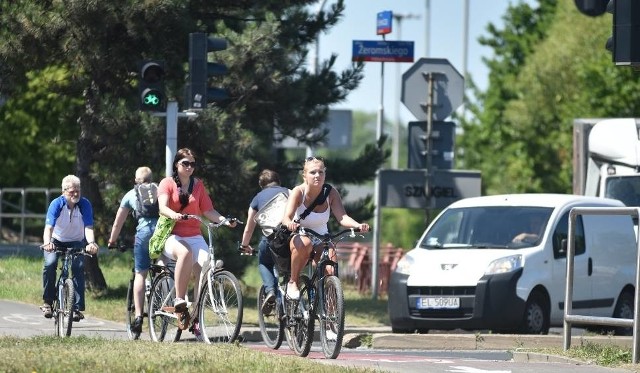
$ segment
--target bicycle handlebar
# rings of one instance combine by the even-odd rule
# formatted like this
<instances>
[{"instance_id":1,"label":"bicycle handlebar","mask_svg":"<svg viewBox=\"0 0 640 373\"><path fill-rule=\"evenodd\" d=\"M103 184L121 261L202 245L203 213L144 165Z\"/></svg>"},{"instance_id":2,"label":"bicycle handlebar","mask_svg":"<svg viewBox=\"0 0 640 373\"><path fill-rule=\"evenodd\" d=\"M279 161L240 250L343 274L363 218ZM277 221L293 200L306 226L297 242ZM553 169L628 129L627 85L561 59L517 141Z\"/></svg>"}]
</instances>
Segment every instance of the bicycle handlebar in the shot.
<instances>
[{"instance_id":1,"label":"bicycle handlebar","mask_svg":"<svg viewBox=\"0 0 640 373\"><path fill-rule=\"evenodd\" d=\"M113 244L115 245L109 245L106 247L110 250L116 250L116 248L119 252L123 252L127 251L128 247L126 245L122 244L117 244L119 245Z\"/></svg>"},{"instance_id":2,"label":"bicycle handlebar","mask_svg":"<svg viewBox=\"0 0 640 373\"><path fill-rule=\"evenodd\" d=\"M208 221L204 219L200 216L199 215L187 214L183 214L181 220L193 219L197 220L201 223L205 225L209 225L210 224L216 227L218 227L224 225L228 222L231 223L244 224L244 222L243 222L238 219L234 217L225 217L224 221L218 222L214 222Z\"/></svg>"},{"instance_id":3,"label":"bicycle handlebar","mask_svg":"<svg viewBox=\"0 0 640 373\"><path fill-rule=\"evenodd\" d=\"M356 235L355 233L361 232L361 228L348 228L338 232L339 233L333 234L329 233L325 234L321 234L309 228L305 228L300 225L296 231L300 233L305 233L303 234L309 233L314 236L322 240L322 242L327 242L342 236L349 232L348 237L354 237L358 236L365 237L362 235Z\"/></svg>"},{"instance_id":4,"label":"bicycle handlebar","mask_svg":"<svg viewBox=\"0 0 640 373\"><path fill-rule=\"evenodd\" d=\"M65 254L68 253L76 255L80 255L91 256L93 255L86 252L86 247L68 247L54 244L55 243L50 243L54 245L54 248L53 252ZM44 250L45 244L39 246L40 250Z\"/></svg>"}]
</instances>

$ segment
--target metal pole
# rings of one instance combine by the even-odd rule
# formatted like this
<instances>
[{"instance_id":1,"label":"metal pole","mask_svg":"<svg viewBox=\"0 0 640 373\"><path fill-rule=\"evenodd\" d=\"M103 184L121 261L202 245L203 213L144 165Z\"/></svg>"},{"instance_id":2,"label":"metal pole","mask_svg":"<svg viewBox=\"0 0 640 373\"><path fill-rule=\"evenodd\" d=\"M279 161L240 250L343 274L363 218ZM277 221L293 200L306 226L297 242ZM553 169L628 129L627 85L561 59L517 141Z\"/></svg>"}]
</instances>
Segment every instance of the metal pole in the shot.
<instances>
[{"instance_id":1,"label":"metal pole","mask_svg":"<svg viewBox=\"0 0 640 373\"><path fill-rule=\"evenodd\" d=\"M377 126L376 137L378 141L383 134L384 102L384 62L381 62L381 77L380 100L377 121Z\"/></svg>"},{"instance_id":2,"label":"metal pole","mask_svg":"<svg viewBox=\"0 0 640 373\"><path fill-rule=\"evenodd\" d=\"M396 63L396 78L397 96L395 100L395 110L396 118L395 122L393 135L392 160L391 169L399 169L399 152L400 130L400 125L401 121L400 116L400 100L399 100L401 88L401 81L400 77L401 73L401 68L400 63ZM406 16L399 14L395 14L394 12L393 17L397 21L398 35L397 40L402 40L402 25L402 19Z\"/></svg>"},{"instance_id":3,"label":"metal pole","mask_svg":"<svg viewBox=\"0 0 640 373\"><path fill-rule=\"evenodd\" d=\"M399 154L400 132L401 121L400 114L400 93L402 88L401 75L401 63L396 63L396 83L398 95L395 101L395 111L396 117L393 136L392 161L392 169L399 169ZM397 40L402 41L402 19L419 19L419 15L409 14L399 14L393 13L393 18L397 21L398 36Z\"/></svg>"},{"instance_id":4,"label":"metal pole","mask_svg":"<svg viewBox=\"0 0 640 373\"><path fill-rule=\"evenodd\" d=\"M430 0L426 0L425 19L425 51L424 56L429 58L430 54Z\"/></svg>"},{"instance_id":5,"label":"metal pole","mask_svg":"<svg viewBox=\"0 0 640 373\"><path fill-rule=\"evenodd\" d=\"M563 347L565 351L570 348L571 340L571 333L572 323L567 321L567 316L572 314L573 285L574 275L575 236L575 223L577 214L572 209L569 215L567 244L566 263L565 299L564 304L563 341Z\"/></svg>"},{"instance_id":6,"label":"metal pole","mask_svg":"<svg viewBox=\"0 0 640 373\"><path fill-rule=\"evenodd\" d=\"M426 225L429 225L430 215L431 199L430 183L431 175L433 174L432 169L432 139L433 119L434 93L435 87L434 82L438 73L432 72L427 73L423 73L428 82L427 120L425 145L426 161L425 165L426 169L425 195L426 199Z\"/></svg>"},{"instance_id":7,"label":"metal pole","mask_svg":"<svg viewBox=\"0 0 640 373\"><path fill-rule=\"evenodd\" d=\"M371 272L372 276L371 280L372 298L376 300L378 291L378 284L377 280L378 276L378 255L379 243L374 242L372 249L372 261L371 265L372 267ZM380 102L377 121L377 130L376 134L378 142L381 139L383 132L384 104L384 62L381 62L381 79ZM374 236L379 234L380 227L379 224L374 223L374 227L375 231ZM380 215L379 202L378 200L375 208ZM379 183L378 179L376 177L376 183ZM385 39L383 34L383 40Z\"/></svg>"},{"instance_id":8,"label":"metal pole","mask_svg":"<svg viewBox=\"0 0 640 373\"><path fill-rule=\"evenodd\" d=\"M632 363L638 364L640 360L640 295L640 228L636 233L636 250L637 254L635 286L634 303L634 316L633 325L632 348ZM637 218L640 217L640 208L637 208L633 217Z\"/></svg>"},{"instance_id":9,"label":"metal pole","mask_svg":"<svg viewBox=\"0 0 640 373\"><path fill-rule=\"evenodd\" d=\"M469 23L469 0L465 0L464 5L464 20L463 25L464 23L463 40L463 73L464 79L467 79L468 72L467 67L468 69L468 45ZM466 108L463 101L462 112L463 117L465 116Z\"/></svg>"},{"instance_id":10,"label":"metal pole","mask_svg":"<svg viewBox=\"0 0 640 373\"><path fill-rule=\"evenodd\" d=\"M381 219L380 196L380 170L377 170L374 185L374 199L375 203L373 231L372 254L372 281L371 285L372 291L372 299L375 300L378 298L378 281L376 280L378 276L378 255L380 244Z\"/></svg>"},{"instance_id":11,"label":"metal pole","mask_svg":"<svg viewBox=\"0 0 640 373\"><path fill-rule=\"evenodd\" d=\"M166 153L165 160L166 164L165 171L165 176L170 177L173 173L173 159L177 151L177 127L178 109L178 105L176 101L169 101L167 105L166 118Z\"/></svg>"}]
</instances>

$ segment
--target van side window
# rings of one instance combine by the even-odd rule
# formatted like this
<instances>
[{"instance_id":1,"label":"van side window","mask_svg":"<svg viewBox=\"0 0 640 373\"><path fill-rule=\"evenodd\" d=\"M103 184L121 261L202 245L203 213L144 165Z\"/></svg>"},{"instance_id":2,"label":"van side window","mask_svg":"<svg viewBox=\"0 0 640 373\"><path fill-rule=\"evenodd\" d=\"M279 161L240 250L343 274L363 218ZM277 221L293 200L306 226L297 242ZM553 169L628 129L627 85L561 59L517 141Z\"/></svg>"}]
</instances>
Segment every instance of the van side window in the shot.
<instances>
[{"instance_id":1,"label":"van side window","mask_svg":"<svg viewBox=\"0 0 640 373\"><path fill-rule=\"evenodd\" d=\"M567 211L559 220L554 232L552 240L554 257L555 259L566 258L566 254L568 249L568 237L569 211ZM577 215L575 223L575 255L580 255L585 253L585 238L583 224L581 215ZM565 246L561 245L563 240L565 240Z\"/></svg>"}]
</instances>

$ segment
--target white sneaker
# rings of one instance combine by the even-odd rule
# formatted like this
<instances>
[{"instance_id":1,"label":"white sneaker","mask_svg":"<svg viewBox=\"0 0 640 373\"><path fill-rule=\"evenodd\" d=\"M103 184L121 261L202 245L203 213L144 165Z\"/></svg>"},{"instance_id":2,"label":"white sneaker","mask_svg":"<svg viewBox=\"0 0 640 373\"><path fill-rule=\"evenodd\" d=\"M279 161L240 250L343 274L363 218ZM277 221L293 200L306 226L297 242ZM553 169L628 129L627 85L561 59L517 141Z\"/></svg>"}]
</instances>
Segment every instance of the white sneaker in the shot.
<instances>
[{"instance_id":1,"label":"white sneaker","mask_svg":"<svg viewBox=\"0 0 640 373\"><path fill-rule=\"evenodd\" d=\"M186 311L187 307L187 301L181 298L175 298L174 303L175 312L182 312Z\"/></svg>"},{"instance_id":2,"label":"white sneaker","mask_svg":"<svg viewBox=\"0 0 640 373\"><path fill-rule=\"evenodd\" d=\"M325 331L325 333L327 340L334 341L338 340L337 339L337 334L330 329L329 329Z\"/></svg>"},{"instance_id":3,"label":"white sneaker","mask_svg":"<svg viewBox=\"0 0 640 373\"><path fill-rule=\"evenodd\" d=\"M300 291L297 289L294 290L292 287L288 286L287 287L286 294L287 298L294 300L298 300L300 297Z\"/></svg>"}]
</instances>

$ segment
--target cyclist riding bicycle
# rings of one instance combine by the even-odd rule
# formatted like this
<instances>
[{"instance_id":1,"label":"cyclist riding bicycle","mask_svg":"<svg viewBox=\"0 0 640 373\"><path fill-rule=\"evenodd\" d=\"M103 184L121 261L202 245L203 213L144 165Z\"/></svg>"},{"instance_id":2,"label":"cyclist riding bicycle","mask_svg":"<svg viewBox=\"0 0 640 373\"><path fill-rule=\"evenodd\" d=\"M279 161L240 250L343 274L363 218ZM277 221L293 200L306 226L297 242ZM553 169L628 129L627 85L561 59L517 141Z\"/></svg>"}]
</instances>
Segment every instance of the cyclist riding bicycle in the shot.
<instances>
[{"instance_id":1,"label":"cyclist riding bicycle","mask_svg":"<svg viewBox=\"0 0 640 373\"><path fill-rule=\"evenodd\" d=\"M249 243L256 226L255 218L259 211L275 196L281 192L288 196L289 191L287 188L280 185L280 178L277 172L265 168L259 175L259 185L261 189L253 198L250 203L246 225L243 234L241 244L241 249L246 250L251 253L253 249ZM267 238L263 235L258 246L258 267L265 291L266 296L261 307L262 312L269 313L275 303L276 292L278 281L275 271L273 258L269 249ZM280 215L277 219L281 219Z\"/></svg>"},{"instance_id":2,"label":"cyclist riding bicycle","mask_svg":"<svg viewBox=\"0 0 640 373\"><path fill-rule=\"evenodd\" d=\"M108 242L108 247L114 247L123 226L131 210L137 222L133 253L135 275L133 296L134 296L135 319L131 327L132 332L139 334L142 330L143 322L145 281L151 262L149 255L149 241L155 229L158 219L158 209L157 194L149 196L151 190L157 188L153 183L152 170L148 167L143 166L138 168L135 173L135 187L128 191L123 198L117 211ZM147 207L145 202L152 206Z\"/></svg>"},{"instance_id":3,"label":"cyclist riding bicycle","mask_svg":"<svg viewBox=\"0 0 640 373\"><path fill-rule=\"evenodd\" d=\"M203 215L212 222L224 222L226 218L217 211L201 180L193 176L196 165L196 155L191 149L183 148L177 151L173 161L173 176L164 178L160 183L158 189L158 197L160 214L177 221L176 222L171 234L166 241L162 256L176 261L174 274L175 278L176 297L174 303L175 313L184 313L187 309L187 303L185 299L188 283L192 273L198 274L209 258L209 247L201 233L200 222L194 219L183 220L184 214ZM200 279L196 277L196 283L194 287L194 299L198 299L199 283ZM236 222L232 220L224 223L231 227L236 227Z\"/></svg>"},{"instance_id":4,"label":"cyclist riding bicycle","mask_svg":"<svg viewBox=\"0 0 640 373\"><path fill-rule=\"evenodd\" d=\"M289 230L295 232L299 226L312 229L320 234L328 233L328 222L331 212L340 224L347 228L358 228L363 232L367 232L370 226L366 223L359 223L349 216L346 212L339 193L335 188L331 189L326 201L317 205L306 218L298 221L300 216L315 200L322 191L326 175L326 167L323 159L319 157L309 157L305 160L302 172L303 183L293 188L288 199L284 217L282 223L287 226ZM287 297L291 299L299 299L300 293L297 285L300 273L307 263L313 249L314 253L314 263L319 259L322 249L320 239L310 237L301 233L296 233L290 241L291 259L291 274L287 288ZM332 260L336 261L335 250L331 249L330 256Z\"/></svg>"},{"instance_id":5,"label":"cyclist riding bicycle","mask_svg":"<svg viewBox=\"0 0 640 373\"><path fill-rule=\"evenodd\" d=\"M52 304L56 296L56 270L59 257L55 250L55 246L74 247L86 246L86 252L92 255L96 254L99 248L95 242L93 226L93 212L91 202L86 198L81 196L81 181L76 175L67 175L61 181L62 195L51 201L47 211L43 236L44 263L43 270L43 303L41 307L44 317L52 318ZM73 281L76 292L73 317L74 321L79 321L85 317L82 313L85 309L85 292L84 255L79 255L73 261L71 267L73 275Z\"/></svg>"}]
</instances>

